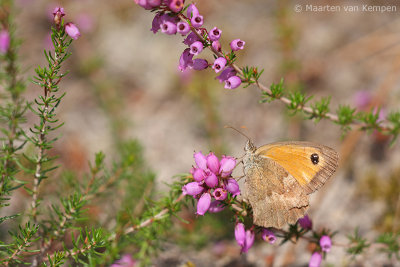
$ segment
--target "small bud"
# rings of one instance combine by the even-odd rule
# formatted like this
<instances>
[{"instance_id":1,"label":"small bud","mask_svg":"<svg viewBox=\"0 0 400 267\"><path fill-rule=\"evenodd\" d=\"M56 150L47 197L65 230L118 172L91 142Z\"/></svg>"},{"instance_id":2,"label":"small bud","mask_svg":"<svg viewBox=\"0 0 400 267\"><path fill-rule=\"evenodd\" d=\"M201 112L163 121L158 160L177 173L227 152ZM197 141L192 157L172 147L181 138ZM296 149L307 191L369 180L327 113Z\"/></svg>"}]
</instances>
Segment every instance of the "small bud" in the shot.
<instances>
[{"instance_id":1,"label":"small bud","mask_svg":"<svg viewBox=\"0 0 400 267\"><path fill-rule=\"evenodd\" d=\"M177 23L177 32L181 34L183 36L189 33L190 29L190 27L188 23L183 21L181 21Z\"/></svg>"},{"instance_id":2,"label":"small bud","mask_svg":"<svg viewBox=\"0 0 400 267\"><path fill-rule=\"evenodd\" d=\"M212 152L211 152L207 155L206 160L207 158L207 166L213 173L218 174L219 174L220 163L218 157Z\"/></svg>"},{"instance_id":3,"label":"small bud","mask_svg":"<svg viewBox=\"0 0 400 267\"><path fill-rule=\"evenodd\" d=\"M220 162L220 169L219 171L222 177L229 177L236 165L236 159L232 157L228 156L223 156Z\"/></svg>"},{"instance_id":4,"label":"small bud","mask_svg":"<svg viewBox=\"0 0 400 267\"><path fill-rule=\"evenodd\" d=\"M217 73L224 69L226 65L227 61L224 57L221 57L217 58L214 62L213 67L212 67L215 71Z\"/></svg>"},{"instance_id":5,"label":"small bud","mask_svg":"<svg viewBox=\"0 0 400 267\"><path fill-rule=\"evenodd\" d=\"M312 228L312 222L308 215L303 216L305 217L299 219L298 222L300 226L304 229L306 229L311 230Z\"/></svg>"},{"instance_id":6,"label":"small bud","mask_svg":"<svg viewBox=\"0 0 400 267\"><path fill-rule=\"evenodd\" d=\"M206 172L206 178L204 180L206 184L208 187L213 188L217 186L218 184L218 179L216 175L212 172L208 170Z\"/></svg>"},{"instance_id":7,"label":"small bud","mask_svg":"<svg viewBox=\"0 0 400 267\"><path fill-rule=\"evenodd\" d=\"M236 51L241 50L244 48L245 42L239 39L234 39L236 40L231 41L230 46L232 50L232 51Z\"/></svg>"},{"instance_id":8,"label":"small bud","mask_svg":"<svg viewBox=\"0 0 400 267\"><path fill-rule=\"evenodd\" d=\"M180 12L183 8L184 4L184 0L170 0L169 6L168 4L170 10L176 13Z\"/></svg>"},{"instance_id":9,"label":"small bud","mask_svg":"<svg viewBox=\"0 0 400 267\"><path fill-rule=\"evenodd\" d=\"M191 18L191 23L194 28L198 28L202 26L204 22L203 16L199 15L196 15Z\"/></svg>"},{"instance_id":10,"label":"small bud","mask_svg":"<svg viewBox=\"0 0 400 267\"><path fill-rule=\"evenodd\" d=\"M195 70L201 70L206 69L209 65L207 61L208 60L202 59L194 59L193 62L192 68Z\"/></svg>"},{"instance_id":11,"label":"small bud","mask_svg":"<svg viewBox=\"0 0 400 267\"><path fill-rule=\"evenodd\" d=\"M195 168L193 172L193 177L196 182L200 182L204 180L206 176L205 171L199 168Z\"/></svg>"},{"instance_id":12,"label":"small bud","mask_svg":"<svg viewBox=\"0 0 400 267\"><path fill-rule=\"evenodd\" d=\"M180 71L184 71L187 68L192 66L193 64L193 59L192 61L193 56L194 55L190 53L190 49L188 48L186 49L185 49L180 58L179 63L179 69Z\"/></svg>"},{"instance_id":13,"label":"small bud","mask_svg":"<svg viewBox=\"0 0 400 267\"><path fill-rule=\"evenodd\" d=\"M183 43L189 46L193 43L197 41L201 41L201 39L193 32L192 32L184 39Z\"/></svg>"},{"instance_id":14,"label":"small bud","mask_svg":"<svg viewBox=\"0 0 400 267\"><path fill-rule=\"evenodd\" d=\"M222 31L216 27L215 27L210 31L209 36L210 40L213 41L218 41L220 39Z\"/></svg>"},{"instance_id":15,"label":"small bud","mask_svg":"<svg viewBox=\"0 0 400 267\"><path fill-rule=\"evenodd\" d=\"M198 41L195 42L190 45L190 53L194 55L197 55L201 53L203 49L203 45L202 42Z\"/></svg>"},{"instance_id":16,"label":"small bud","mask_svg":"<svg viewBox=\"0 0 400 267\"><path fill-rule=\"evenodd\" d=\"M322 236L319 242L321 247L322 251L327 252L329 252L331 248L332 244L331 238L329 236L325 235L323 236Z\"/></svg>"},{"instance_id":17,"label":"small bud","mask_svg":"<svg viewBox=\"0 0 400 267\"><path fill-rule=\"evenodd\" d=\"M214 200L216 201L211 202L210 206L208 210L208 212L212 213L216 213L220 212L225 209L225 207L220 201Z\"/></svg>"},{"instance_id":18,"label":"small bud","mask_svg":"<svg viewBox=\"0 0 400 267\"><path fill-rule=\"evenodd\" d=\"M216 50L217 52L221 52L221 45L219 41L213 41L212 44L212 49L213 47L215 51Z\"/></svg>"},{"instance_id":19,"label":"small bud","mask_svg":"<svg viewBox=\"0 0 400 267\"><path fill-rule=\"evenodd\" d=\"M60 7L56 7L53 11L53 13L52 13L54 17L53 18L54 22L56 25L60 25L61 21L62 21L62 17L65 16L64 8Z\"/></svg>"},{"instance_id":20,"label":"small bud","mask_svg":"<svg viewBox=\"0 0 400 267\"><path fill-rule=\"evenodd\" d=\"M241 81L240 77L236 76L233 76L229 77L226 81L225 79L225 84L224 88L229 89L234 89L240 86L241 82Z\"/></svg>"},{"instance_id":21,"label":"small bud","mask_svg":"<svg viewBox=\"0 0 400 267\"><path fill-rule=\"evenodd\" d=\"M0 33L0 54L6 54L8 52L10 45L10 35L8 31L6 30L2 30Z\"/></svg>"},{"instance_id":22,"label":"small bud","mask_svg":"<svg viewBox=\"0 0 400 267\"><path fill-rule=\"evenodd\" d=\"M245 234L246 234L245 244L241 251L243 253L247 253L250 248L251 248L253 244L255 239L255 235L253 231L251 230L247 230Z\"/></svg>"},{"instance_id":23,"label":"small bud","mask_svg":"<svg viewBox=\"0 0 400 267\"><path fill-rule=\"evenodd\" d=\"M224 182L225 186L225 189L229 192L234 196L239 195L240 193L240 189L238 184L236 180L232 178L228 178L227 181Z\"/></svg>"},{"instance_id":24,"label":"small bud","mask_svg":"<svg viewBox=\"0 0 400 267\"><path fill-rule=\"evenodd\" d=\"M164 20L161 24L160 27L162 32L168 35L173 35L177 33L177 25L174 23L173 22Z\"/></svg>"},{"instance_id":25,"label":"small bud","mask_svg":"<svg viewBox=\"0 0 400 267\"><path fill-rule=\"evenodd\" d=\"M196 15L199 15L199 12L196 6L194 5L196 4L191 4L187 9L187 17L190 18L191 18Z\"/></svg>"},{"instance_id":26,"label":"small bud","mask_svg":"<svg viewBox=\"0 0 400 267\"><path fill-rule=\"evenodd\" d=\"M267 242L271 244L275 243L276 239L275 233L270 230L265 228L263 228L262 231L262 239Z\"/></svg>"},{"instance_id":27,"label":"small bud","mask_svg":"<svg viewBox=\"0 0 400 267\"><path fill-rule=\"evenodd\" d=\"M197 166L202 169L205 170L207 170L207 160L205 155L203 155L201 151L200 152L194 153L194 158Z\"/></svg>"},{"instance_id":28,"label":"small bud","mask_svg":"<svg viewBox=\"0 0 400 267\"><path fill-rule=\"evenodd\" d=\"M81 34L80 33L78 28L77 28L75 24L69 22L65 24L65 31L71 38L75 40L79 38Z\"/></svg>"},{"instance_id":29,"label":"small bud","mask_svg":"<svg viewBox=\"0 0 400 267\"><path fill-rule=\"evenodd\" d=\"M316 252L314 252L311 257L309 263L309 267L320 267L320 265L322 261L322 255L320 253Z\"/></svg>"},{"instance_id":30,"label":"small bud","mask_svg":"<svg viewBox=\"0 0 400 267\"><path fill-rule=\"evenodd\" d=\"M228 67L224 69L219 76L215 77L220 81L220 83L224 82L231 77L236 75L236 71L231 67Z\"/></svg>"},{"instance_id":31,"label":"small bud","mask_svg":"<svg viewBox=\"0 0 400 267\"><path fill-rule=\"evenodd\" d=\"M195 196L203 192L204 191L204 187L202 186L197 182L192 182L187 184L182 187L182 191L184 195L188 195Z\"/></svg>"},{"instance_id":32,"label":"small bud","mask_svg":"<svg viewBox=\"0 0 400 267\"><path fill-rule=\"evenodd\" d=\"M206 213L210 206L211 202L211 195L208 193L204 193L200 198L198 201L197 206L197 210L196 214L200 215L204 215Z\"/></svg>"},{"instance_id":33,"label":"small bud","mask_svg":"<svg viewBox=\"0 0 400 267\"><path fill-rule=\"evenodd\" d=\"M225 189L221 188L218 188L214 190L213 195L216 200L220 200L221 201L226 199L227 195L227 191Z\"/></svg>"},{"instance_id":34,"label":"small bud","mask_svg":"<svg viewBox=\"0 0 400 267\"><path fill-rule=\"evenodd\" d=\"M240 247L244 247L245 242L246 238L245 227L243 223L237 223L235 227L235 238Z\"/></svg>"}]
</instances>

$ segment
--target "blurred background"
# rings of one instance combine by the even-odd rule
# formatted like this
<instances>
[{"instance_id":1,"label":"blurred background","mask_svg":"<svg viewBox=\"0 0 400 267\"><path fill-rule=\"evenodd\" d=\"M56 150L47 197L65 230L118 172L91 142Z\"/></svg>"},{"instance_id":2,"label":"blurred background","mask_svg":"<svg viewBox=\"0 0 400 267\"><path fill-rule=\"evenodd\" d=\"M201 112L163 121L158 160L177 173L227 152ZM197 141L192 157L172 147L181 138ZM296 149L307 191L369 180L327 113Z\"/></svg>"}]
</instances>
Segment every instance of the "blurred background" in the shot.
<instances>
[{"instance_id":1,"label":"blurred background","mask_svg":"<svg viewBox=\"0 0 400 267\"><path fill-rule=\"evenodd\" d=\"M260 104L261 94L255 86L230 91L223 88L211 70L179 72L178 67L179 56L186 47L181 36L171 36L150 32L153 14L139 7L131 0L98 1L89 0L50 1L46 0L18 0L17 34L23 41L20 50L20 59L26 78L33 77L33 67L45 63L43 48L51 49L50 36L51 12L56 5L65 7L65 21L75 22L83 34L72 46L72 55L64 69L72 71L61 84L62 90L68 92L58 111L60 120L66 123L61 130L63 138L55 144L54 154L59 154L62 167L80 173L88 171L88 161L93 159L95 152L102 151L107 154L107 160L111 165L119 140L136 138L143 148L144 158L156 176L154 192L169 190L165 183L171 182L175 174L189 171L194 162L193 151L213 152L241 157L246 139L224 126L245 127L242 131L258 146L272 142L286 140L307 140L330 146L340 153L341 161L338 171L320 191L312 196L309 214L317 230L323 227L340 231L334 238L339 243L346 244L346 236L359 227L360 233L373 240L381 231L400 231L399 217L400 209L400 153L398 144L390 147L387 138L374 131L368 135L355 130L343 136L340 127L329 121L314 122L303 120L302 115L290 116L282 103ZM399 81L400 59L400 5L396 0L374 1L311 1L221 0L217 1L203 0L196 3L205 20L204 26L209 30L215 26L222 30L221 44L224 51L228 50L230 41L239 38L246 42L245 49L237 53L239 66L256 66L265 70L260 81L267 86L284 78L287 91L302 90L316 99L331 96L331 108L333 113L339 105L348 104L360 110L369 110L376 106L381 107L382 116L399 107L400 99ZM303 240L299 244L271 245L258 241L247 255L241 255L233 237L234 223L230 222L229 213L196 218L193 209L185 210L182 215L190 224L177 223L177 229L163 246L163 250L154 260L156 266L177 266L189 261L199 266L306 266L312 250ZM326 265L339 266L376 266L385 263L397 264L377 254L367 254L351 263L343 248L334 247L325 260ZM304 10L306 4L347 6L384 5L396 6L397 10L392 12L345 12L343 8L337 12L313 12ZM26 97L30 102L42 91L37 87L29 83ZM201 57L212 61L213 57L209 51L203 51ZM38 119L28 112L28 125ZM303 12L295 12L296 5L303 6ZM240 166L236 171L237 177L243 174Z\"/></svg>"}]
</instances>

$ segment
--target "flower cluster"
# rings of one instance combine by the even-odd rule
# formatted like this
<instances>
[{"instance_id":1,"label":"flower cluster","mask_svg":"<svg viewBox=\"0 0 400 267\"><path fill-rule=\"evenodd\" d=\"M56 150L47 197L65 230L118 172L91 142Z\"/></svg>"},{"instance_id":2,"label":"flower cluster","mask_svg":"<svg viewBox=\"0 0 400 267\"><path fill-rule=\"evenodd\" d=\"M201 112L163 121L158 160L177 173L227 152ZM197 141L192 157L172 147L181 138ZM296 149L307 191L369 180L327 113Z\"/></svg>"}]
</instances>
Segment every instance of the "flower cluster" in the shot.
<instances>
[{"instance_id":1,"label":"flower cluster","mask_svg":"<svg viewBox=\"0 0 400 267\"><path fill-rule=\"evenodd\" d=\"M221 161L214 153L210 152L207 156L200 152L194 153L194 158L196 163L196 167L193 167L190 171L195 182L190 182L182 187L183 194L192 196L198 200L197 205L197 210L196 214L203 215L208 211L212 213L218 212L224 209L224 206L221 201L223 201L227 198L229 193L233 196L239 195L240 191L238 183L231 176L232 172L236 165L236 159L229 156L222 156ZM215 201L211 201L213 197Z\"/></svg>"},{"instance_id":2,"label":"flower cluster","mask_svg":"<svg viewBox=\"0 0 400 267\"><path fill-rule=\"evenodd\" d=\"M8 31L4 29L0 33L0 54L6 54L10 46L10 35Z\"/></svg>"},{"instance_id":3,"label":"flower cluster","mask_svg":"<svg viewBox=\"0 0 400 267\"><path fill-rule=\"evenodd\" d=\"M332 246L332 242L330 236L325 234L322 234L319 239L319 245L320 249L314 251L310 259L309 264L310 267L318 267L321 265L323 253L328 253L330 250ZM302 228L307 231L312 230L312 222L308 215L303 216L305 217L299 219L298 222L301 227Z\"/></svg>"},{"instance_id":4,"label":"flower cluster","mask_svg":"<svg viewBox=\"0 0 400 267\"><path fill-rule=\"evenodd\" d=\"M65 31L71 38L75 40L79 38L80 36L81 35L79 30L75 24L71 22L69 22L64 25L65 29ZM54 22L58 28L62 23L62 19L65 15L64 8L60 7L56 7L53 11L53 18Z\"/></svg>"},{"instance_id":5,"label":"flower cluster","mask_svg":"<svg viewBox=\"0 0 400 267\"><path fill-rule=\"evenodd\" d=\"M236 224L234 235L235 233L235 238L237 242L241 248L241 253L246 253L252 246L254 242L255 238L255 234L253 230L253 227L247 230L245 230L245 228L244 224L240 222ZM275 233L269 229L265 228L262 228L262 239L267 242L271 244L275 243L276 239Z\"/></svg>"},{"instance_id":6,"label":"flower cluster","mask_svg":"<svg viewBox=\"0 0 400 267\"><path fill-rule=\"evenodd\" d=\"M195 4L190 4L186 10L186 16L182 12L184 4L184 0L135 0L136 3L146 9L157 11L152 23L151 31L154 33L160 31L165 34L173 35L178 33L186 37L183 42L187 47L183 52L179 60L179 70L183 71L187 69L202 70L211 66L214 71L221 74L217 78L221 83L224 82L226 89L234 89L241 85L242 81L233 67L229 66L235 56L233 52L244 49L245 42L239 39L235 39L230 42L231 53L226 55L222 52L221 45L219 41L222 31L216 27L212 28L209 32L206 28L201 28L204 22L204 18L199 12ZM209 64L207 60L202 58L193 58L199 54L207 47L211 47L211 50L218 56L212 64Z\"/></svg>"}]
</instances>

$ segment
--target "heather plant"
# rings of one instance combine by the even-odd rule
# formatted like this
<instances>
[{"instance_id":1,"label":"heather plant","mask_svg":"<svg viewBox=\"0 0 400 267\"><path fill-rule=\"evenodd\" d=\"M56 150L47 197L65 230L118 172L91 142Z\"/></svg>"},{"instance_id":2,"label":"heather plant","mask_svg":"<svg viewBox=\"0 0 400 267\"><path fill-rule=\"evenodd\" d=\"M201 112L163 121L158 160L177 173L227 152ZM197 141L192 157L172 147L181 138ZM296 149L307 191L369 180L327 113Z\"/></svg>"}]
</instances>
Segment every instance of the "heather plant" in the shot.
<instances>
[{"instance_id":1,"label":"heather plant","mask_svg":"<svg viewBox=\"0 0 400 267\"><path fill-rule=\"evenodd\" d=\"M181 215L182 207L195 207L197 217L216 216L225 211L234 227L230 230L239 248L238 253L247 254L258 239L270 244L291 242L295 245L301 238L310 244L309 266L320 266L324 258L335 247L345 250L352 259L371 252L384 254L393 262L400 260L400 232L395 230L384 232L373 241L363 237L357 228L352 234L343 233L336 229L316 229L308 215L283 229L265 228L253 224L253 211L237 181L242 178L233 176L234 168L241 168L241 158L212 152L207 153L195 152L193 167L187 166L188 173L177 174L164 197L156 197L154 188L155 176L143 158L141 145L136 140L126 140L117 134L114 143L118 154L109 163L104 152L97 152L89 164L89 173L81 174L60 165L53 152L55 142L62 142L63 123L57 113L69 91L63 87L63 81L69 77L64 65L71 54L71 48L81 35L79 27L68 19L68 11L56 6L52 13L51 40L54 48L43 52L48 65L35 68L36 75L31 79L38 89L34 101L27 101L24 96L27 81L22 78L22 73L18 65L18 49L20 42L15 34L14 12L13 1L9 0L0 3L0 85L3 89L1 106L2 138L0 197L1 212L0 223L3 227L0 249L0 262L5 266L29 265L34 266L62 266L66 264L74 266L149 266L166 238L171 236L170 228L187 222ZM332 113L329 96L318 101L298 90L286 90L284 79L267 86L262 83L262 68L248 66L240 67L235 64L242 50L246 48L246 41L237 38L229 42L229 49L225 52L221 37L224 30L217 27L207 29L202 26L206 19L194 4L179 0L136 0L136 4L153 13L154 17L151 30L154 34L181 35L186 46L177 62L179 71L212 69L217 75L216 80L233 93L241 87L258 88L261 92L259 104L282 101L291 115L301 113L304 120L322 121L327 120L339 125L344 136L354 128L360 130L389 136L393 145L400 133L400 111L382 113L381 109L373 107L362 110L346 105L340 105ZM9 214L6 208L20 192L25 192L28 204L21 212ZM101 207L106 214L104 219L93 215L92 206ZM57 194L51 194L46 186L52 180L57 182ZM348 243L344 244L334 241L337 235L347 235ZM34 125L25 125L28 112L36 118ZM212 63L201 57L207 50L215 57ZM104 104L116 128L117 116Z\"/></svg>"}]
</instances>

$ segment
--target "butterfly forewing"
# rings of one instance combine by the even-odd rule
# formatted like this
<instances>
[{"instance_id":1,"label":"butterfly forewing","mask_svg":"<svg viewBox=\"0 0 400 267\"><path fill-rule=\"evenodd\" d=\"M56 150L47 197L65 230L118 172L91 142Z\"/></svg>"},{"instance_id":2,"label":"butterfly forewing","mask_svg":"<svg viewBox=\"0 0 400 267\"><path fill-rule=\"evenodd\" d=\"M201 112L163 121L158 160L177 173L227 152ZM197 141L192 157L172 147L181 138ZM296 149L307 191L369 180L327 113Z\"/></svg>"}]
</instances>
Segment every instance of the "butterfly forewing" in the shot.
<instances>
[{"instance_id":1,"label":"butterfly forewing","mask_svg":"<svg viewBox=\"0 0 400 267\"><path fill-rule=\"evenodd\" d=\"M262 146L254 152L260 156L271 159L281 166L291 175L295 178L305 191L306 194L310 194L320 188L335 171L338 165L338 154L332 149L328 147L309 142L296 142L284 142L274 143Z\"/></svg>"}]
</instances>

